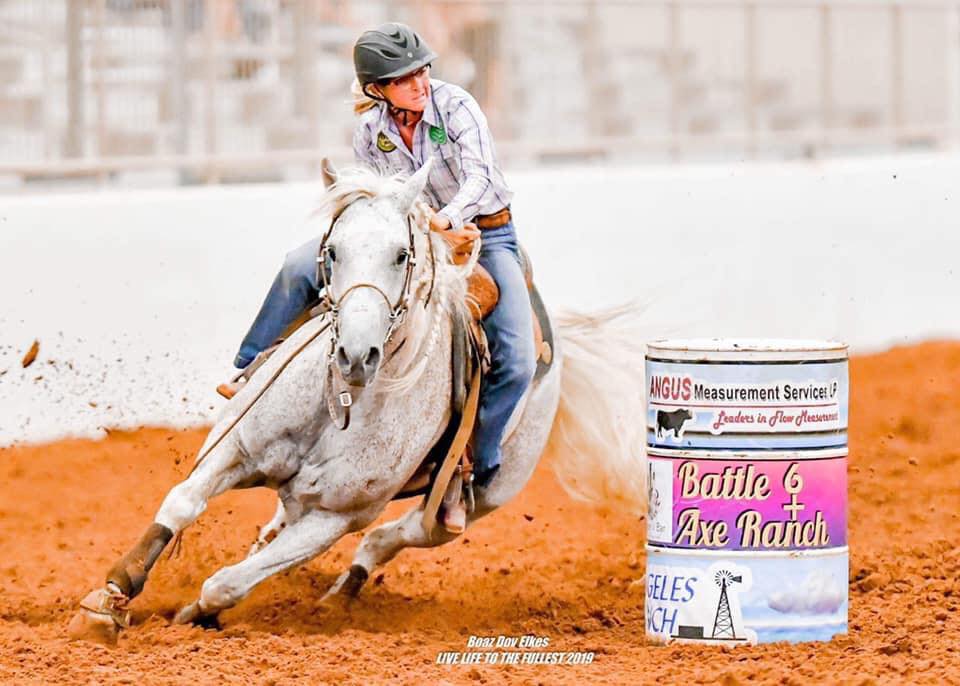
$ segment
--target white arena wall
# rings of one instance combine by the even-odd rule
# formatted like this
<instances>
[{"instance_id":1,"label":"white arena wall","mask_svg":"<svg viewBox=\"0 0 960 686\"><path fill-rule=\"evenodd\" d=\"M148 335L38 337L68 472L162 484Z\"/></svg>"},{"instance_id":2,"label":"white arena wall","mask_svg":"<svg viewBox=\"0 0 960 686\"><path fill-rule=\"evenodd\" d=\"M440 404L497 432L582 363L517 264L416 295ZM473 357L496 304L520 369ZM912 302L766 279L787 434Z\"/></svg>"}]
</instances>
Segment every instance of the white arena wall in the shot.
<instances>
[{"instance_id":1,"label":"white arena wall","mask_svg":"<svg viewBox=\"0 0 960 686\"><path fill-rule=\"evenodd\" d=\"M960 257L959 156L778 164L573 168L507 173L516 193L514 211L521 238L531 254L543 295L554 308L592 309L633 299L645 304L644 336L768 336L841 338L861 352L932 338L960 337L958 261ZM106 428L148 425L188 426L209 423L222 402L213 387L231 373L233 355L285 253L318 230L306 220L320 191L318 183L139 191L124 190L0 198L0 444L49 440L68 435L97 436ZM24 370L19 362L34 339L41 343L37 361Z\"/></svg>"}]
</instances>

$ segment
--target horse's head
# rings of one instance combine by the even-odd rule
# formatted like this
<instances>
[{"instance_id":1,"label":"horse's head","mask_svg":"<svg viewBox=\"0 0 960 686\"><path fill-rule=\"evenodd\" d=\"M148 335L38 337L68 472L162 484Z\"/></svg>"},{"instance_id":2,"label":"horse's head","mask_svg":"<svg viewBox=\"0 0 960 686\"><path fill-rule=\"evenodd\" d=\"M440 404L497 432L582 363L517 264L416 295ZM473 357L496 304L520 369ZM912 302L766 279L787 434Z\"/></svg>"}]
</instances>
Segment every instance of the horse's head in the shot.
<instances>
[{"instance_id":1,"label":"horse's head","mask_svg":"<svg viewBox=\"0 0 960 686\"><path fill-rule=\"evenodd\" d=\"M375 377L384 355L384 348L409 307L411 285L415 263L417 242L411 212L425 185L430 166L429 161L416 173L389 193L377 194L350 188L347 180L338 178L336 171L325 163L324 179L332 193L341 195L335 202L333 221L323 240L319 259L326 268L319 269L334 326L333 359L345 381L352 386L365 386Z\"/></svg>"}]
</instances>

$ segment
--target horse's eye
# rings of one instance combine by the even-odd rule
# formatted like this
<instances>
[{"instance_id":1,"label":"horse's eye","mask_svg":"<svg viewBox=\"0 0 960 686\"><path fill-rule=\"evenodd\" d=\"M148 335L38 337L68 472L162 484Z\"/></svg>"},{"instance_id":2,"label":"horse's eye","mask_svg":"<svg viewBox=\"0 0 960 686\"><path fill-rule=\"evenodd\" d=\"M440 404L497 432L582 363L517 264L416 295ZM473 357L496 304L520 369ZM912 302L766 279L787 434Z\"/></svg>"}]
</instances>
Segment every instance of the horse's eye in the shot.
<instances>
[{"instance_id":1,"label":"horse's eye","mask_svg":"<svg viewBox=\"0 0 960 686\"><path fill-rule=\"evenodd\" d=\"M327 249L327 254L329 258L330 261L332 262L336 261L336 254L335 250L332 246L328 246Z\"/></svg>"},{"instance_id":2,"label":"horse's eye","mask_svg":"<svg viewBox=\"0 0 960 686\"><path fill-rule=\"evenodd\" d=\"M409 251L406 249L401 249L398 254L396 261L396 265L404 265L409 258Z\"/></svg>"}]
</instances>

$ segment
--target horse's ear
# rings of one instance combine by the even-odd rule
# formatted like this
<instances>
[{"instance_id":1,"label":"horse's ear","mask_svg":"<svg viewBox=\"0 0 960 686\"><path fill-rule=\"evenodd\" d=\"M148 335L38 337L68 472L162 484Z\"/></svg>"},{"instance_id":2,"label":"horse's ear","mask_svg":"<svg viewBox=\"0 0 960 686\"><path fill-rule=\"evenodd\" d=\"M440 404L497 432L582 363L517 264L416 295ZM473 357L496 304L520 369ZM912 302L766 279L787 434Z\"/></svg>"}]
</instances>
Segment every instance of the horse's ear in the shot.
<instances>
[{"instance_id":1,"label":"horse's ear","mask_svg":"<svg viewBox=\"0 0 960 686\"><path fill-rule=\"evenodd\" d=\"M321 162L321 173L324 185L328 188L337 182L338 174L332 163L328 158L324 157Z\"/></svg>"},{"instance_id":2,"label":"horse's ear","mask_svg":"<svg viewBox=\"0 0 960 686\"><path fill-rule=\"evenodd\" d=\"M407 180L402 190L399 191L396 197L396 201L399 208L403 214L408 214L412 209L414 203L421 195L426 184L431 167L433 162L433 158L428 158L424 165L413 175Z\"/></svg>"}]
</instances>

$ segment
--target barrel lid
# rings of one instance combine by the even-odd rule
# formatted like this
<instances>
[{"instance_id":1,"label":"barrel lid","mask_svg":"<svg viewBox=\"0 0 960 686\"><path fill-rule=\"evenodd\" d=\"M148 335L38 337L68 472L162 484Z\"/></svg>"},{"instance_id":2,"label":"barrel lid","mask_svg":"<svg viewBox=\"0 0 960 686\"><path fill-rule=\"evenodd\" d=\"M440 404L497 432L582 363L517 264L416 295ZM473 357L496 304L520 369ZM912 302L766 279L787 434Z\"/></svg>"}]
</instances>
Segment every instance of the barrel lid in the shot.
<instances>
[{"instance_id":1,"label":"barrel lid","mask_svg":"<svg viewBox=\"0 0 960 686\"><path fill-rule=\"evenodd\" d=\"M848 344L834 340L757 338L691 338L689 339L662 339L648 343L647 359L706 361L813 361L846 359L848 354Z\"/></svg>"}]
</instances>

